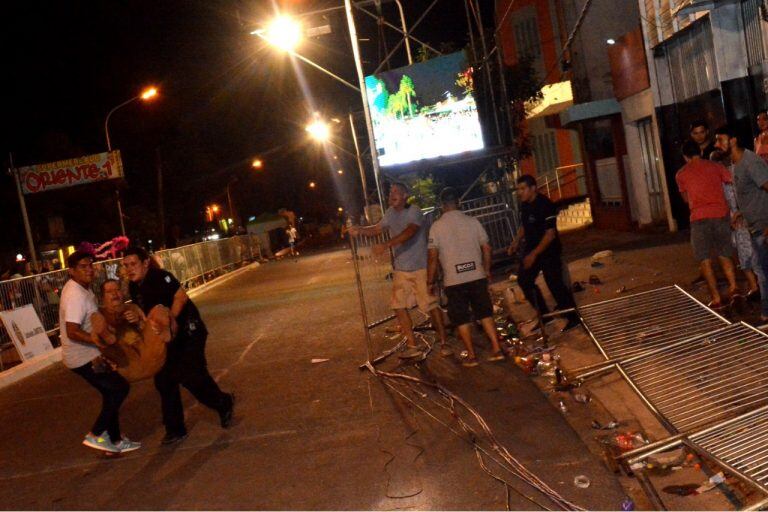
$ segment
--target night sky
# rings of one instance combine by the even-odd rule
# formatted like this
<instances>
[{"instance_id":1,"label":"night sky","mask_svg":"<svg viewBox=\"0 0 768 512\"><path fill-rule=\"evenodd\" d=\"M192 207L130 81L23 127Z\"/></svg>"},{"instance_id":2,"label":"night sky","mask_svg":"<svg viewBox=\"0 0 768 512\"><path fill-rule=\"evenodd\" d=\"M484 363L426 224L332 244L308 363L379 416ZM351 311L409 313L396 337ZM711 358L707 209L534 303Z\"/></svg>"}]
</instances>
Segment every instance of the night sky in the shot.
<instances>
[{"instance_id":1,"label":"night sky","mask_svg":"<svg viewBox=\"0 0 768 512\"><path fill-rule=\"evenodd\" d=\"M226 207L225 187L230 180L236 210L245 218L285 207L307 217L328 218L340 205L353 212L362 202L355 162L338 152L342 177L330 168L321 150L307 138L303 128L315 108L330 118L361 110L359 94L300 63L309 95L302 91L289 59L248 33L276 12L272 3L229 0L99 1L15 2L6 4L4 16L6 86L4 117L6 132L0 148L7 169L10 151L17 167L107 151L103 125L107 112L148 85L158 85L161 97L151 103L136 102L116 112L109 121L113 148L121 150L127 179L121 186L129 236L145 239L158 236L157 165L162 163L167 232L184 237L202 227L204 205L214 202ZM26 196L36 242L48 240L48 216L62 216L71 242L102 242L120 234L113 193L115 181ZM323 18L307 19L307 24L331 24L334 33L308 41L298 50L352 82L357 83L342 10ZM458 50L467 43L467 25L461 0L443 0L415 34L435 46L450 44ZM4 172L0 181L0 212L4 220L0 248L3 259L27 246L13 180ZM398 35L388 29L383 42L374 21L358 14L358 27L367 73L372 72L386 45L391 48ZM430 2L405 0L407 19L412 23ZM341 2L292 2L283 8L303 12ZM346 124L338 126L337 141L348 149L353 149ZM262 157L265 168L260 174L249 169L252 157ZM393 67L406 64L402 50L393 62ZM394 5L382 6L393 22ZM311 180L319 184L313 192L307 185Z\"/></svg>"}]
</instances>

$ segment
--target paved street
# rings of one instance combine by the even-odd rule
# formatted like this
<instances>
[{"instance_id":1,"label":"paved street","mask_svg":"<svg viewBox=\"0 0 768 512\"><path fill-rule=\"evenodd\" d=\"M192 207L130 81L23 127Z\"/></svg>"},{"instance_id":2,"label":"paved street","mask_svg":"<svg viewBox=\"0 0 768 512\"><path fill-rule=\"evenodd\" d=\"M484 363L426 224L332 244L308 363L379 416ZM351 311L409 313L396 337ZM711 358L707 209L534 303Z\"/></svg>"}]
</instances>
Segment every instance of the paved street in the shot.
<instances>
[{"instance_id":1,"label":"paved street","mask_svg":"<svg viewBox=\"0 0 768 512\"><path fill-rule=\"evenodd\" d=\"M238 399L235 425L226 432L219 427L217 416L184 394L190 435L183 444L170 448L160 446L159 399L150 381L134 385L122 413L124 433L144 443L143 449L109 461L79 444L99 408L95 391L59 364L0 392L0 504L9 509L505 509L506 488L481 469L472 446L357 367L365 354L352 266L347 252L338 251L261 265L210 289L195 299L211 332L207 352L212 373L225 390L234 390ZM488 364L469 370L434 354L420 371L440 381L475 406L511 453L568 499L591 509L617 508L622 497L621 488L533 384L512 363ZM538 509L523 494L551 507L546 500L486 458L488 469L511 482L510 504L513 509ZM587 490L574 487L573 477L585 473L593 483ZM312 363L312 358L328 358L328 362Z\"/></svg>"}]
</instances>

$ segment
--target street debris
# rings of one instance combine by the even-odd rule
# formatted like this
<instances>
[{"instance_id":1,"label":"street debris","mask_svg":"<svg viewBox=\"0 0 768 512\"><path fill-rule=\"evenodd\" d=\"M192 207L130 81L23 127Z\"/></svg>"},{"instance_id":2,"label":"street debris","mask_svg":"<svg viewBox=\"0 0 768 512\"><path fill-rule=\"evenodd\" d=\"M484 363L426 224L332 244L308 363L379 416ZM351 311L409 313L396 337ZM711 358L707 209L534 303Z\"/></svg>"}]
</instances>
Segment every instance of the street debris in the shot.
<instances>
[{"instance_id":1,"label":"street debris","mask_svg":"<svg viewBox=\"0 0 768 512\"><path fill-rule=\"evenodd\" d=\"M585 289L581 281L577 281L573 283L572 288L572 292L576 293L581 292L583 292Z\"/></svg>"},{"instance_id":2,"label":"street debris","mask_svg":"<svg viewBox=\"0 0 768 512\"><path fill-rule=\"evenodd\" d=\"M588 488L590 486L591 482L587 476L583 475L579 475L574 478L574 485L579 488L584 489Z\"/></svg>"},{"instance_id":3,"label":"street debris","mask_svg":"<svg viewBox=\"0 0 768 512\"><path fill-rule=\"evenodd\" d=\"M593 399L589 395L581 393L574 393L573 396L574 400L579 403L584 404L588 404Z\"/></svg>"},{"instance_id":4,"label":"street debris","mask_svg":"<svg viewBox=\"0 0 768 512\"><path fill-rule=\"evenodd\" d=\"M588 281L590 285L599 285L603 284L599 277L598 276L593 274L594 275L590 275Z\"/></svg>"},{"instance_id":5,"label":"street debris","mask_svg":"<svg viewBox=\"0 0 768 512\"><path fill-rule=\"evenodd\" d=\"M593 254L591 258L591 262L600 262L604 264L611 263L613 262L614 253L610 250L604 250Z\"/></svg>"},{"instance_id":6,"label":"street debris","mask_svg":"<svg viewBox=\"0 0 768 512\"><path fill-rule=\"evenodd\" d=\"M560 411L564 414L567 414L568 410L563 400L561 399L559 402L558 407Z\"/></svg>"},{"instance_id":7,"label":"street debris","mask_svg":"<svg viewBox=\"0 0 768 512\"><path fill-rule=\"evenodd\" d=\"M616 291L617 294L625 293L627 291L627 287L625 284L618 289Z\"/></svg>"},{"instance_id":8,"label":"street debris","mask_svg":"<svg viewBox=\"0 0 768 512\"><path fill-rule=\"evenodd\" d=\"M633 500L629 497L627 497L621 502L620 506L620 510L625 511L634 511L635 509L635 504Z\"/></svg>"},{"instance_id":9,"label":"street debris","mask_svg":"<svg viewBox=\"0 0 768 512\"><path fill-rule=\"evenodd\" d=\"M606 425L602 425L597 419L593 419L591 425L592 428L598 430L612 430L621 425L617 420L612 420L608 423Z\"/></svg>"},{"instance_id":10,"label":"street debris","mask_svg":"<svg viewBox=\"0 0 768 512\"><path fill-rule=\"evenodd\" d=\"M603 268L605 265L602 263L598 261L594 261L589 265L593 268Z\"/></svg>"},{"instance_id":11,"label":"street debris","mask_svg":"<svg viewBox=\"0 0 768 512\"><path fill-rule=\"evenodd\" d=\"M325 358L315 358L311 359L311 361L312 364L323 363L328 361L331 359Z\"/></svg>"}]
</instances>

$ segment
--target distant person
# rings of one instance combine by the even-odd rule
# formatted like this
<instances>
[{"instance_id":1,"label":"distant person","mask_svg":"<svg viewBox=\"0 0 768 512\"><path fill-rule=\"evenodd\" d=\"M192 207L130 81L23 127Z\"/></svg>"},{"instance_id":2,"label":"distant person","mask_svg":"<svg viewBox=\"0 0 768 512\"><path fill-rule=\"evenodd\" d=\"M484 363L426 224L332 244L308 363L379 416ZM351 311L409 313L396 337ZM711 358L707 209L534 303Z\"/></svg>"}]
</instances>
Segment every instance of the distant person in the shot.
<instances>
[{"instance_id":1,"label":"distant person","mask_svg":"<svg viewBox=\"0 0 768 512\"><path fill-rule=\"evenodd\" d=\"M727 148L727 153L734 165L734 183L739 211L733 218L733 226L745 225L751 234L756 266L754 270L757 275L761 294L761 321L768 322L768 243L768 164L753 152L745 149L735 130L727 126L716 131L718 145L722 148Z\"/></svg>"},{"instance_id":2,"label":"distant person","mask_svg":"<svg viewBox=\"0 0 768 512\"><path fill-rule=\"evenodd\" d=\"M461 363L468 368L478 365L473 346L471 332L472 316L479 321L492 347L492 353L487 357L487 361L499 361L505 359L500 347L493 318L493 308L489 288L492 250L487 233L478 220L468 216L459 210L459 202L457 193L453 188L447 187L440 194L442 215L432 226L429 233L428 254L428 283L431 292L435 289L439 266L442 270L445 290L448 300L448 315L450 320L454 324L467 351L468 357Z\"/></svg>"},{"instance_id":3,"label":"distant person","mask_svg":"<svg viewBox=\"0 0 768 512\"><path fill-rule=\"evenodd\" d=\"M535 178L529 175L521 175L517 181L517 194L520 201L520 213L521 225L515 238L508 249L508 255L516 254L522 241L522 261L518 276L518 283L529 303L543 316L549 314L549 309L536 281L539 273L543 273L544 279L556 302L556 310L567 310L575 308L575 302L569 284L565 284L562 257L562 248L557 229L557 208L548 198L538 193ZM567 321L560 332L565 332L581 324L577 313L571 312L564 315ZM551 319L543 319L546 324Z\"/></svg>"},{"instance_id":4,"label":"distant person","mask_svg":"<svg viewBox=\"0 0 768 512\"><path fill-rule=\"evenodd\" d=\"M89 447L108 452L126 452L138 449L141 445L128 439L122 435L119 424L119 410L129 391L129 384L124 378L112 369L110 362L103 358L99 349L91 335L91 317L98 309L95 296L91 288L94 276L93 259L89 253L74 251L67 260L70 278L63 287L60 300L59 319L63 363L68 368L82 377L102 395L102 406L101 411L91 429L86 435L83 444Z\"/></svg>"},{"instance_id":5,"label":"distant person","mask_svg":"<svg viewBox=\"0 0 768 512\"><path fill-rule=\"evenodd\" d=\"M393 249L394 259L393 287L391 305L396 315L403 334L406 338L407 349L399 355L405 359L422 357L423 353L418 347L413 331L413 325L408 310L414 296L420 310L429 316L440 339L442 354L450 355L441 311L436 297L430 293L427 284L427 233L423 226L424 218L418 207L407 203L409 192L405 184L393 183L390 188L388 199L389 206L382 220L376 225L365 227L352 226L349 230L350 236L379 236L386 230L391 237L387 242L373 246L374 255L383 255L388 249Z\"/></svg>"},{"instance_id":6,"label":"distant person","mask_svg":"<svg viewBox=\"0 0 768 512\"><path fill-rule=\"evenodd\" d=\"M290 250L290 255L295 258L298 254L295 249L295 245L298 238L298 233L296 229L293 225L289 225L289 226L286 230L286 235L288 239Z\"/></svg>"},{"instance_id":7,"label":"distant person","mask_svg":"<svg viewBox=\"0 0 768 512\"><path fill-rule=\"evenodd\" d=\"M758 136L754 139L754 152L765 161L768 163L768 111L763 110L758 113L756 119L759 132Z\"/></svg>"},{"instance_id":8,"label":"distant person","mask_svg":"<svg viewBox=\"0 0 768 512\"><path fill-rule=\"evenodd\" d=\"M703 159L710 159L712 155L716 150L713 138L711 137L709 128L707 122L703 120L697 120L690 124L689 135L691 140L696 144L699 149L699 156Z\"/></svg>"},{"instance_id":9,"label":"distant person","mask_svg":"<svg viewBox=\"0 0 768 512\"><path fill-rule=\"evenodd\" d=\"M724 303L717 287L717 282L712 265L712 256L717 258L728 282L729 301L738 294L738 290L732 258L733 252L731 241L730 212L722 185L732 183L732 177L726 168L719 163L709 161L701 157L699 145L693 141L686 141L681 150L687 164L676 173L676 181L683 200L689 205L691 226L691 242L695 259L700 262L700 268L709 289L711 300L709 306L716 309L722 307Z\"/></svg>"},{"instance_id":10,"label":"distant person","mask_svg":"<svg viewBox=\"0 0 768 512\"><path fill-rule=\"evenodd\" d=\"M229 428L232 423L234 407L234 395L223 392L208 372L205 349L208 332L197 308L177 279L170 273L151 264L151 259L146 250L140 247L130 247L126 251L122 260L130 283L129 289L132 300L147 316L158 304L169 308L175 329L172 341L168 344L165 364L155 378L155 386L161 397L162 413L166 434L161 442L165 445L173 444L183 440L187 437L180 385L188 389L199 402L218 412L222 428Z\"/></svg>"}]
</instances>

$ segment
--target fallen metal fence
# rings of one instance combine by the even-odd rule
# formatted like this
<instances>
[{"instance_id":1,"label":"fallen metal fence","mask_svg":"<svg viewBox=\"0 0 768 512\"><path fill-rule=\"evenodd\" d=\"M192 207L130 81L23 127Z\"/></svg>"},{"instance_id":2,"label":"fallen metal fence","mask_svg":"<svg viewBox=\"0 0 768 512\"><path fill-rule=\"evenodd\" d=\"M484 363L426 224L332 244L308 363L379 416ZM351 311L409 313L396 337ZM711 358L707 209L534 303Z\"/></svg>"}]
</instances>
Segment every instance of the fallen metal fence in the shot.
<instances>
[{"instance_id":1,"label":"fallen metal fence","mask_svg":"<svg viewBox=\"0 0 768 512\"><path fill-rule=\"evenodd\" d=\"M153 256L158 260L162 267L173 273L186 288L190 289L247 261L262 259L259 238L254 235L244 235L213 241L203 242L155 252ZM59 322L59 306L61 290L69 277L67 269L59 270L0 282L0 310L8 310L32 304L44 328L49 335L56 332ZM105 260L94 263L95 274L93 289L97 291L102 282L107 278L123 280L121 260ZM0 321L0 355L2 351L13 348L10 337ZM0 371L3 369L3 360L0 356Z\"/></svg>"},{"instance_id":2,"label":"fallen metal fence","mask_svg":"<svg viewBox=\"0 0 768 512\"><path fill-rule=\"evenodd\" d=\"M675 285L579 308L579 312L594 342L608 361L570 372L578 384L590 377L615 370L625 379L659 421L670 431L672 437L621 455L629 466L659 452L683 443L767 496L750 508L768 506L768 376L764 373L768 359L768 335L742 322L733 324L710 310Z\"/></svg>"},{"instance_id":3,"label":"fallen metal fence","mask_svg":"<svg viewBox=\"0 0 768 512\"><path fill-rule=\"evenodd\" d=\"M678 341L728 325L729 321L717 314L680 288L675 285L579 307L578 311L589 334L596 346L607 359L621 359L638 355L658 347L671 345Z\"/></svg>"}]
</instances>

